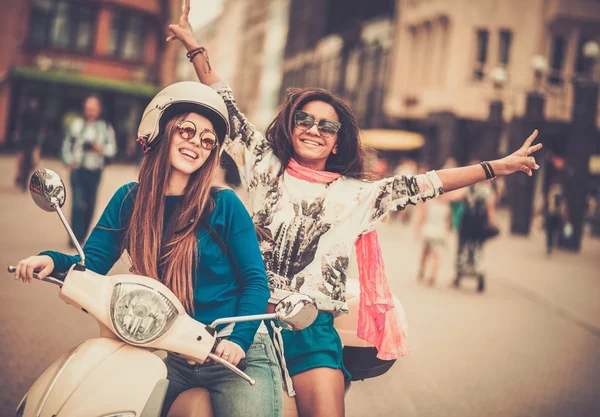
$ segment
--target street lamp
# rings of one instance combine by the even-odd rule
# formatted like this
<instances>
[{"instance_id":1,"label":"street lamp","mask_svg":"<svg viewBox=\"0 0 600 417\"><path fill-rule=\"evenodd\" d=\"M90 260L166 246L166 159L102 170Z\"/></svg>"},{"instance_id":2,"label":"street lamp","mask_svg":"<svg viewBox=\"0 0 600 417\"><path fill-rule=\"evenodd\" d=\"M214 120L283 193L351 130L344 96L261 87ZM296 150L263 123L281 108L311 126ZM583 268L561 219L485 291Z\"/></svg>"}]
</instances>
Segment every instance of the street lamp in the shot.
<instances>
[{"instance_id":1,"label":"street lamp","mask_svg":"<svg viewBox=\"0 0 600 417\"><path fill-rule=\"evenodd\" d=\"M544 56L536 55L532 57L531 64L533 71L534 81L532 90L527 92L526 96L525 111L521 123L517 124L517 128L511 130L509 141L511 148L516 148L521 145L522 138L530 134L536 128L544 132L543 125L545 121L544 111L545 105L545 97L543 91L543 80L548 69L548 61ZM511 231L513 234L528 235L530 231L532 215L533 215L533 201L535 190L535 183L527 178L519 176L509 179L509 185L511 189Z\"/></svg>"},{"instance_id":2,"label":"street lamp","mask_svg":"<svg viewBox=\"0 0 600 417\"><path fill-rule=\"evenodd\" d=\"M494 87L497 91L501 90L505 85L508 79L507 72L505 68L501 66L495 66L490 73L490 78Z\"/></svg>"},{"instance_id":3,"label":"street lamp","mask_svg":"<svg viewBox=\"0 0 600 417\"><path fill-rule=\"evenodd\" d=\"M595 67L597 62L600 55L600 45L595 41L589 41L584 44L583 49L583 55L586 60L586 73L592 80L595 75Z\"/></svg>"},{"instance_id":4,"label":"street lamp","mask_svg":"<svg viewBox=\"0 0 600 417\"><path fill-rule=\"evenodd\" d=\"M545 75L548 69L548 62L545 56L539 55L534 55L532 59L531 63L534 74L535 80L534 87L536 91L541 93L542 89L542 82Z\"/></svg>"}]
</instances>

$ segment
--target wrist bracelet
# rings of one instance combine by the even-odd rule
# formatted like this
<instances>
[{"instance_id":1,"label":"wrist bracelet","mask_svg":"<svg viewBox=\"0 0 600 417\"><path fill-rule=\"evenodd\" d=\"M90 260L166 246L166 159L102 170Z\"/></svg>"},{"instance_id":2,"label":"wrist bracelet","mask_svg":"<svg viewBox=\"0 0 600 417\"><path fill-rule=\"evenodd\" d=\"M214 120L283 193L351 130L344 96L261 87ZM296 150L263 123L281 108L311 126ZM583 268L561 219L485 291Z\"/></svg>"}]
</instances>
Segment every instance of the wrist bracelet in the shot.
<instances>
[{"instance_id":1,"label":"wrist bracelet","mask_svg":"<svg viewBox=\"0 0 600 417\"><path fill-rule=\"evenodd\" d=\"M480 164L484 170L486 176L486 180L491 180L496 179L496 176L494 171L491 165L488 161L482 161Z\"/></svg>"},{"instance_id":2,"label":"wrist bracelet","mask_svg":"<svg viewBox=\"0 0 600 417\"><path fill-rule=\"evenodd\" d=\"M208 52L205 47L199 47L197 48L192 50L186 53L186 57L190 59L189 60L191 63L197 55L202 54L204 57L206 62L207 68L206 73L210 73L212 69L210 63Z\"/></svg>"}]
</instances>

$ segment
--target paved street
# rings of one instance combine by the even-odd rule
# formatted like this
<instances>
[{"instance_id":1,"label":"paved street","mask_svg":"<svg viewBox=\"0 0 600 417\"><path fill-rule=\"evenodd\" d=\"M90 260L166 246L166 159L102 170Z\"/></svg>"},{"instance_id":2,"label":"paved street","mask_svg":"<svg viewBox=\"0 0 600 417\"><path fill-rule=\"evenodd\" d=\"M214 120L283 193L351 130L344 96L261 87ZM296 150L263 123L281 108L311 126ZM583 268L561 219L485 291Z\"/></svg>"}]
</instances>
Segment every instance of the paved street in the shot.
<instances>
[{"instance_id":1,"label":"paved street","mask_svg":"<svg viewBox=\"0 0 600 417\"><path fill-rule=\"evenodd\" d=\"M542 232L536 226L530 238L515 238L504 232L486 247L488 274L487 291L482 295L475 293L475 282L466 279L460 291L450 287L454 244L449 247L438 284L432 288L415 282L420 245L412 240L413 228L392 223L380 229L388 276L407 313L412 353L398 361L389 373L379 378L353 384L346 401L348 417L407 416L513 417L592 417L600 414L600 240L585 239L581 254L557 253L550 257L545 256ZM56 297L57 288L41 282L26 285L15 282L9 274L2 272L0 282L0 331L2 335L0 371L0 416L10 416L28 387L43 370L63 352L86 338L97 334L97 327L92 319L65 304ZM0 155L0 250L0 272L22 258L46 249L67 250L67 237L56 215L39 210L27 194L20 194L12 188L14 158ZM101 186L97 216L118 186L136 178L135 167L113 165L106 170ZM54 169L67 180L67 175L56 160L47 160L41 165ZM501 212L501 230L507 231L508 217ZM124 264L118 264L113 270L124 270ZM70 213L69 200L64 211Z\"/></svg>"}]
</instances>

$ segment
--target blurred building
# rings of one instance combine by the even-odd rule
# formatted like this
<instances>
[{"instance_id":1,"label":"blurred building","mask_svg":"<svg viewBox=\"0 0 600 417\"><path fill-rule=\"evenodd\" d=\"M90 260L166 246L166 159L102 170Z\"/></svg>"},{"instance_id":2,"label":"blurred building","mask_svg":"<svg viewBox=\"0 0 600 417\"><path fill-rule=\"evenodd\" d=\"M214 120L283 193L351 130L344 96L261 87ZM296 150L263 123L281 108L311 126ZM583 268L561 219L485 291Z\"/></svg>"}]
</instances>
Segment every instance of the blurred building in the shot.
<instances>
[{"instance_id":1,"label":"blurred building","mask_svg":"<svg viewBox=\"0 0 600 417\"><path fill-rule=\"evenodd\" d=\"M98 94L104 102L104 116L114 125L119 143L120 155L135 151L134 135L142 112L150 97L156 93L160 85L173 80L174 64L165 61L165 24L174 7L180 10L180 0L32 0L14 1L2 0L0 4L0 13L3 17L0 33L3 51L0 57L0 144L11 147L11 133L19 116L21 106L27 97L35 96L40 98L43 116L47 131L45 151L57 152L62 141L62 128L68 117L80 112L83 99L90 94Z\"/></svg>"},{"instance_id":2,"label":"blurred building","mask_svg":"<svg viewBox=\"0 0 600 417\"><path fill-rule=\"evenodd\" d=\"M287 35L289 8L289 0L225 0L222 13L206 26L195 32L196 39L208 49L211 62L221 78L229 82L235 94L236 99L241 108L251 121L263 130L274 117L279 100L283 63L283 53ZM185 57L185 53L180 51L177 75L181 80L197 80L193 67Z\"/></svg>"},{"instance_id":3,"label":"blurred building","mask_svg":"<svg viewBox=\"0 0 600 417\"><path fill-rule=\"evenodd\" d=\"M283 93L287 87L305 87L309 86L326 88L347 99L351 104L362 128L379 127L383 122L384 115L382 110L386 81L389 77L390 57L393 46L395 0L292 0L290 7L290 27L285 51Z\"/></svg>"},{"instance_id":4,"label":"blurred building","mask_svg":"<svg viewBox=\"0 0 600 417\"><path fill-rule=\"evenodd\" d=\"M587 0L477 0L404 0L397 3L394 61L386 94L386 114L396 119L429 125L438 155L435 159L438 163L450 155L464 161L467 156L463 149L470 148L468 136L481 137L485 128L480 122L492 117L490 103L498 103L500 112L494 116L506 120L522 116L525 111L525 95L532 90L538 90L545 98L545 116L547 120L568 125L556 126L555 135L565 140L573 109L573 80L585 71L584 44L590 40L600 40L600 2ZM564 152L564 143L559 148L560 153Z\"/></svg>"}]
</instances>

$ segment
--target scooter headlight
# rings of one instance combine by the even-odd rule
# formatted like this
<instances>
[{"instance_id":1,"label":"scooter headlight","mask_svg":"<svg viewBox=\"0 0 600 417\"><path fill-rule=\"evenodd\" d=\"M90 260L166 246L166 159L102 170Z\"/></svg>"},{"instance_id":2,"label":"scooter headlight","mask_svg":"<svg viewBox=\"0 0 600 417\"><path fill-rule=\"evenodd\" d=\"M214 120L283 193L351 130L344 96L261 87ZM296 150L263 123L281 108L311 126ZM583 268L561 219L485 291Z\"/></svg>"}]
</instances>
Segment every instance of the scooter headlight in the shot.
<instances>
[{"instance_id":1,"label":"scooter headlight","mask_svg":"<svg viewBox=\"0 0 600 417\"><path fill-rule=\"evenodd\" d=\"M158 338L168 330L177 316L178 311L174 304L159 292L150 287L133 283L121 283L114 286L111 302L111 321L116 332L126 342L134 344L146 344Z\"/></svg>"}]
</instances>

